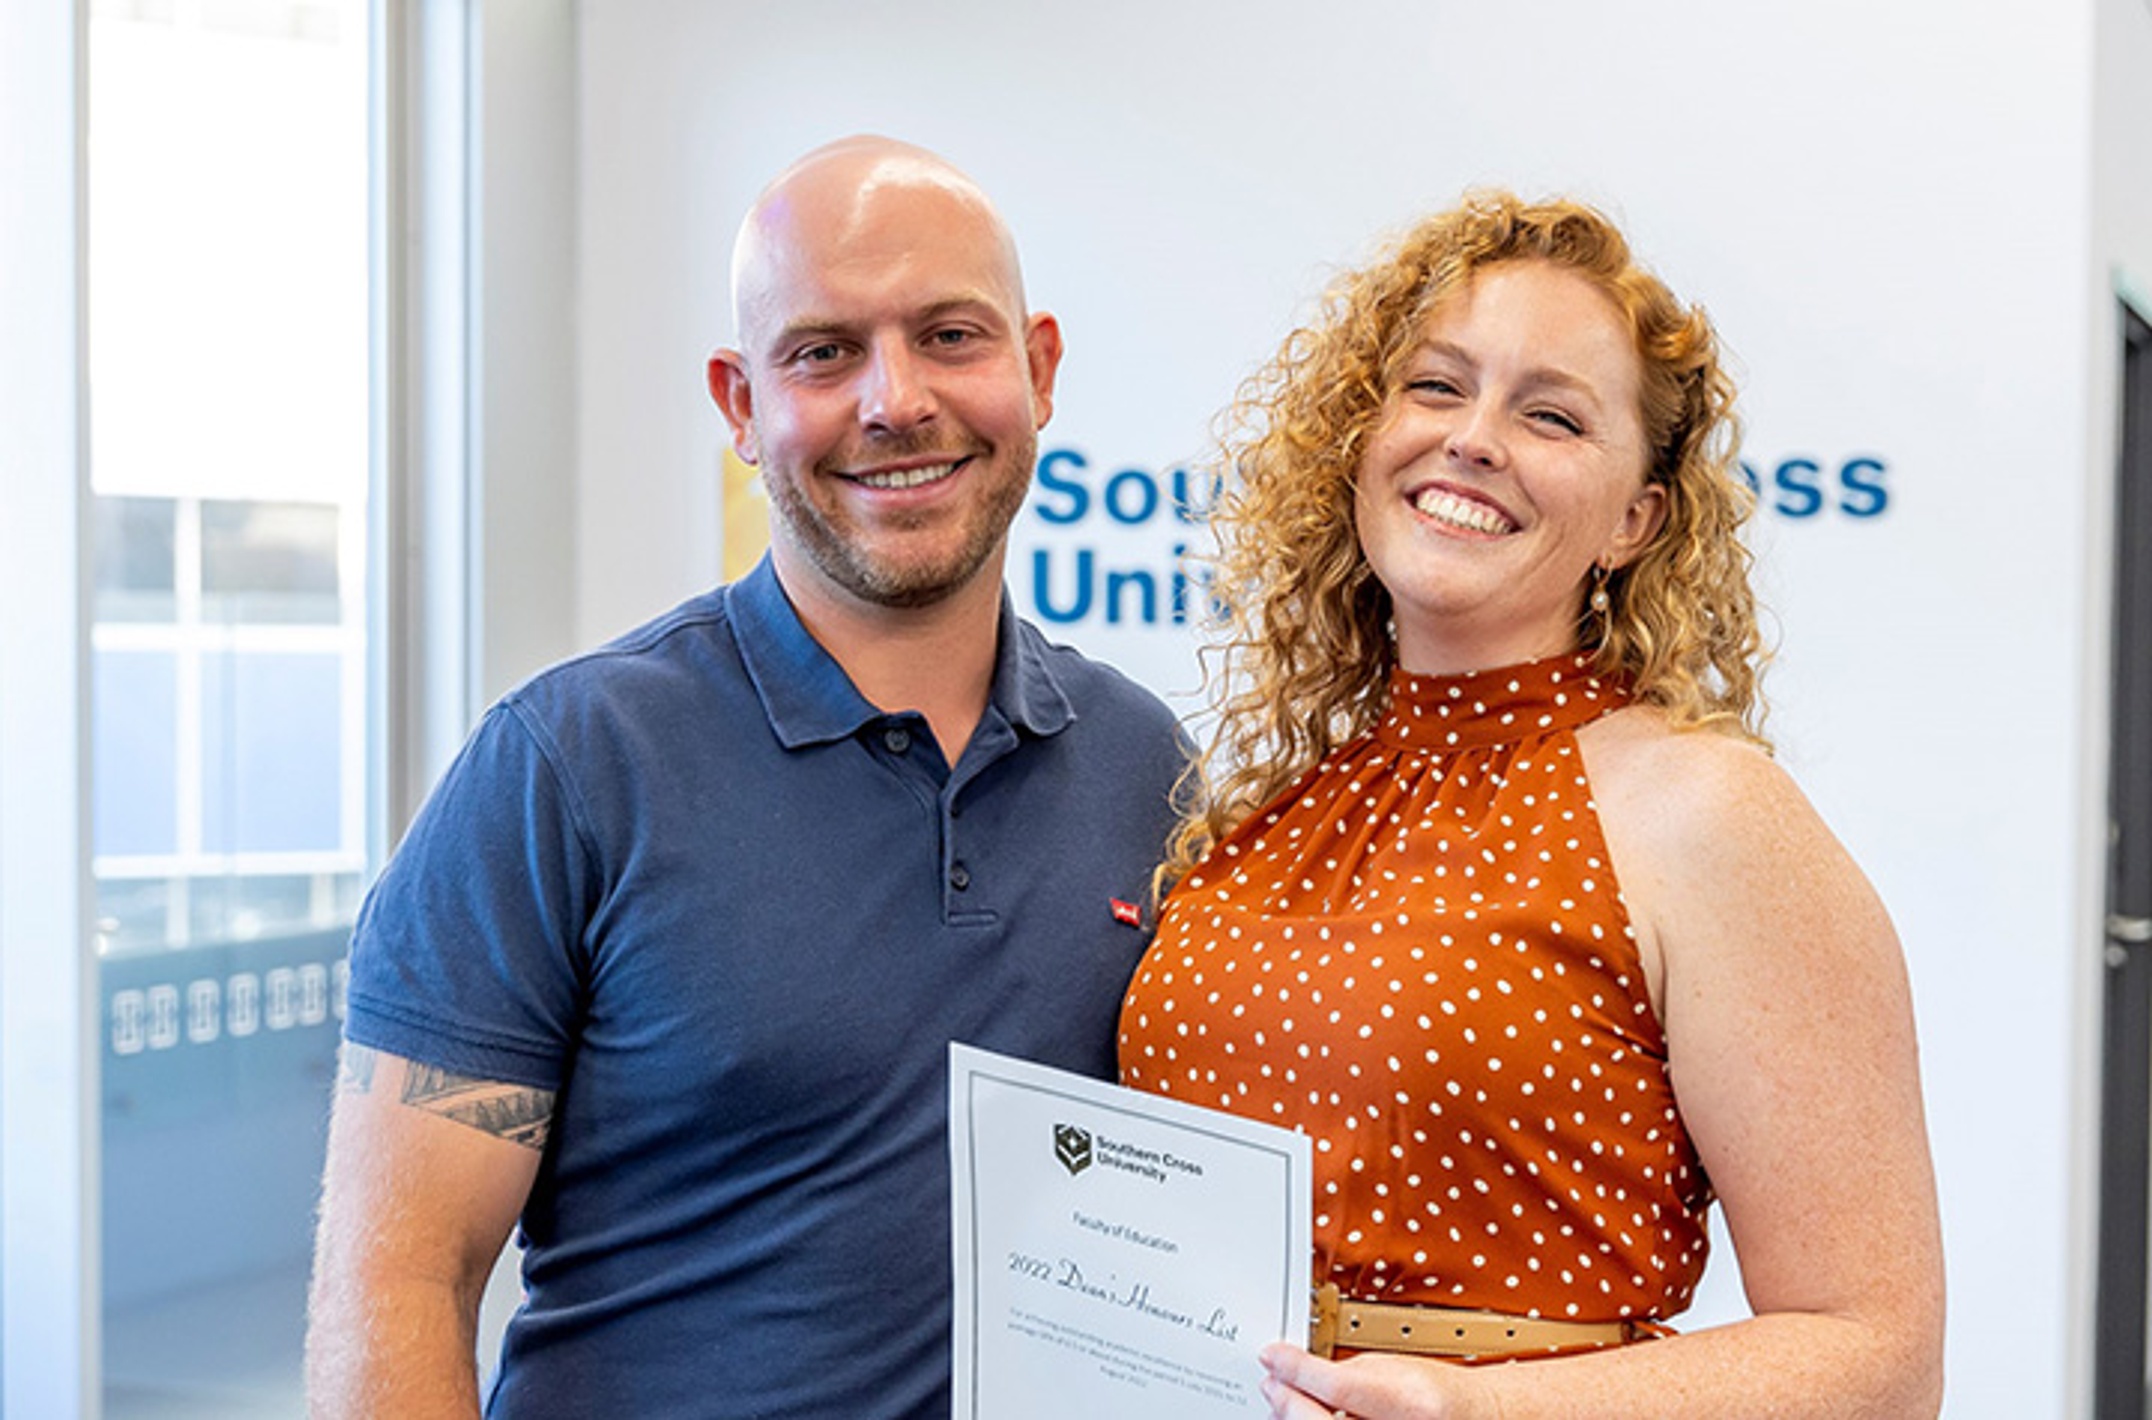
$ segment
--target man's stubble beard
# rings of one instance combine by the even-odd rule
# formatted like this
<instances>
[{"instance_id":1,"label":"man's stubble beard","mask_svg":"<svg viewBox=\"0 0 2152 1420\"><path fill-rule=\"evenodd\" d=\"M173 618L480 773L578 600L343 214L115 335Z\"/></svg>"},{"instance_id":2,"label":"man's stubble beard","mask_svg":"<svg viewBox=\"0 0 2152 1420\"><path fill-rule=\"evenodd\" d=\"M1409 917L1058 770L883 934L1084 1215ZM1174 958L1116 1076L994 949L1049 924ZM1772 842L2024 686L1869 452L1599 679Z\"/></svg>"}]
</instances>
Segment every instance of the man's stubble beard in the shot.
<instances>
[{"instance_id":1,"label":"man's stubble beard","mask_svg":"<svg viewBox=\"0 0 2152 1420\"><path fill-rule=\"evenodd\" d=\"M935 605L968 584L999 551L1028 491L1037 444L1034 436L979 459L995 466L990 470L968 468L961 477L990 473L993 482L967 512L964 539L949 555L926 562L898 562L875 555L862 539L848 534L806 495L798 478L764 476L773 517L825 578L865 603L897 610ZM911 450L881 451L890 456L907 456Z\"/></svg>"}]
</instances>

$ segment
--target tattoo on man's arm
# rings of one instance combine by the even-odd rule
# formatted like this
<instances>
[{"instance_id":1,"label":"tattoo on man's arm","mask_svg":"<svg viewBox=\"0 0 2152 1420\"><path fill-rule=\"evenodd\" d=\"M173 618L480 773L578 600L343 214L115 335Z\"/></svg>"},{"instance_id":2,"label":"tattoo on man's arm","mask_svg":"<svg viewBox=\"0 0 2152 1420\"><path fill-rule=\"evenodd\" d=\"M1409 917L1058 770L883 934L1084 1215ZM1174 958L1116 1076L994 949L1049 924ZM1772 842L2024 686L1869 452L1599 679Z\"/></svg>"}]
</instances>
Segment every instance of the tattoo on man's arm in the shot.
<instances>
[{"instance_id":1,"label":"tattoo on man's arm","mask_svg":"<svg viewBox=\"0 0 2152 1420\"><path fill-rule=\"evenodd\" d=\"M547 1137L555 1097L554 1092L516 1084L480 1079L409 1061L402 1090L402 1102L533 1149L542 1149Z\"/></svg>"},{"instance_id":2,"label":"tattoo on man's arm","mask_svg":"<svg viewBox=\"0 0 2152 1420\"><path fill-rule=\"evenodd\" d=\"M362 1094L371 1092L378 1053L371 1048L346 1040L339 1049L337 1089L341 1092Z\"/></svg>"}]
</instances>

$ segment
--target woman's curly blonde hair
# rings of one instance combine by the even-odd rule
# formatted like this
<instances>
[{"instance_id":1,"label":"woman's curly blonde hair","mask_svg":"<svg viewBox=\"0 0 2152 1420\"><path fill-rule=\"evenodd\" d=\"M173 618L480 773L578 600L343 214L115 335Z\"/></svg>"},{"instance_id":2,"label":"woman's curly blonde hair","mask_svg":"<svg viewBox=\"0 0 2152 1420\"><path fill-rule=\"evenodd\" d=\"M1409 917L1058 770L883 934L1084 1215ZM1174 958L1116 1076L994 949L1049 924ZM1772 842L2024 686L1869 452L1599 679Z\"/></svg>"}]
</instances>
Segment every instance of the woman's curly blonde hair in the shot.
<instances>
[{"instance_id":1,"label":"woman's curly blonde hair","mask_svg":"<svg viewBox=\"0 0 2152 1420\"><path fill-rule=\"evenodd\" d=\"M1611 600L1593 658L1596 673L1625 681L1638 700L1662 707L1674 725L1719 727L1762 743L1759 675L1764 657L1748 575L1752 557L1738 535L1755 502L1737 469L1734 394L1709 320L1636 263L1621 232L1599 211L1569 200L1527 203L1504 191L1481 191L1412 228L1373 264L1338 278L1327 291L1316 319L1288 336L1274 357L1244 383L1221 420L1219 489L1209 518L1219 544L1208 585L1225 634L1204 652L1217 720L1207 748L1190 768L1183 815L1161 880L1177 880L1218 840L1382 714L1395 657L1391 600L1358 546L1354 510L1356 470L1431 312L1490 265L1541 260L1584 275L1627 317L1642 365L1641 412L1651 463L1646 479L1666 488L1666 519L1651 544L1605 583Z\"/></svg>"}]
</instances>

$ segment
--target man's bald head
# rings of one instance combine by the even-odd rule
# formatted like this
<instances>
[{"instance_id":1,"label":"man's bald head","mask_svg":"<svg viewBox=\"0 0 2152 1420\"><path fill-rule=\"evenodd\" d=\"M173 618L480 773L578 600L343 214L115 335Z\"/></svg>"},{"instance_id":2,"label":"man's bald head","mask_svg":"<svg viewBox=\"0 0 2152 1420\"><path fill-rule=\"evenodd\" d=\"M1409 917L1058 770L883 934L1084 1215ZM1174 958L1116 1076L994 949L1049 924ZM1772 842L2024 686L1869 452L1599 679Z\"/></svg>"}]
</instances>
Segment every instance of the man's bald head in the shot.
<instances>
[{"instance_id":1,"label":"man's bald head","mask_svg":"<svg viewBox=\"0 0 2152 1420\"><path fill-rule=\"evenodd\" d=\"M859 135L834 141L801 157L763 189L743 221L734 246L731 275L734 327L740 348L751 356L768 333L767 297L789 267L799 262L842 260L845 252L877 228L909 216L919 231L934 231L937 240L986 243L1002 289L996 293L1019 321L1026 309L1020 265L1013 237L989 198L970 177L930 150L886 137Z\"/></svg>"},{"instance_id":2,"label":"man's bald head","mask_svg":"<svg viewBox=\"0 0 2152 1420\"><path fill-rule=\"evenodd\" d=\"M941 605L958 596L995 613L1006 534L1032 478L1038 430L1049 420L1062 339L1050 314L1027 312L1013 239L978 185L932 153L884 138L845 139L807 155L769 185L743 222L734 258L736 347L713 354L708 379L741 458L757 466L770 497L773 564L795 602L821 595L832 605L888 611Z\"/></svg>"}]
</instances>

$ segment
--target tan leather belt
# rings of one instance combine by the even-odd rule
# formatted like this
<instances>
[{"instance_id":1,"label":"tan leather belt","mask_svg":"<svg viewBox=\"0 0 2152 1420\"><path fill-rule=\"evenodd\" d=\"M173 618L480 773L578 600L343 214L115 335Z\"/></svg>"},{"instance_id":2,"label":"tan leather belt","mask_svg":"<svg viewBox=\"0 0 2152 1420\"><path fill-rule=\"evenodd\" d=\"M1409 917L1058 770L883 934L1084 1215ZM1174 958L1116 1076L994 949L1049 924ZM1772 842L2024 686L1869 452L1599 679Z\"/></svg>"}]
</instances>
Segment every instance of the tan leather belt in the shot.
<instances>
[{"instance_id":1,"label":"tan leather belt","mask_svg":"<svg viewBox=\"0 0 2152 1420\"><path fill-rule=\"evenodd\" d=\"M1632 1322L1587 1323L1516 1317L1494 1312L1343 1299L1335 1284L1324 1284L1313 1291L1311 1352L1327 1359L1336 1347L1457 1358L1512 1355L1618 1345L1652 1333Z\"/></svg>"}]
</instances>

